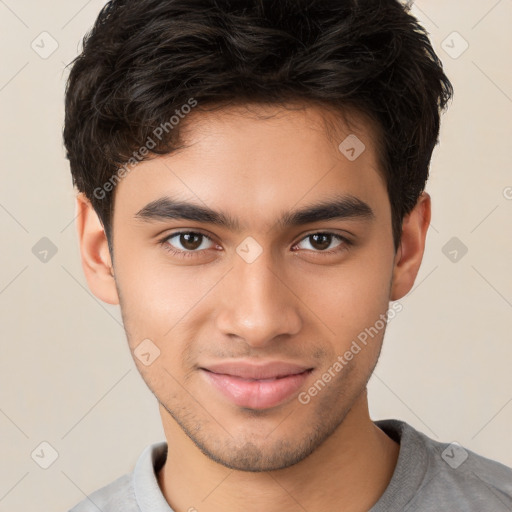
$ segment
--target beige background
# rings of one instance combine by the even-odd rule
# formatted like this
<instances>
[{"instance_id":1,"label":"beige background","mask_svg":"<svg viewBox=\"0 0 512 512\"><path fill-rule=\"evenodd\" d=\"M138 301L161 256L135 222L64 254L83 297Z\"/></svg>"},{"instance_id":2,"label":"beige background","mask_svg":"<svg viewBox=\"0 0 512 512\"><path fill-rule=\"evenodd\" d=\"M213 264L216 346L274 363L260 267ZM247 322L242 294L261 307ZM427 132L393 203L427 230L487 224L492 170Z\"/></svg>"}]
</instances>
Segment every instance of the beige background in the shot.
<instances>
[{"instance_id":1,"label":"beige background","mask_svg":"<svg viewBox=\"0 0 512 512\"><path fill-rule=\"evenodd\" d=\"M98 301L88 291L81 267L74 223L74 194L61 140L64 86L67 73L63 66L76 55L83 34L89 29L105 0L56 0L48 3L31 0L0 0L0 32L2 39L2 64L0 68L1 152L0 224L2 235L0 286L1 330L0 385L0 511L64 511L101 486L130 470L144 446L164 438L155 400L140 377L128 351L118 309ZM447 442L456 441L477 452L512 466L512 336L512 174L510 166L512 102L511 45L512 0L470 0L457 2L419 0L412 11L423 22L455 88L455 98L443 121L440 144L435 150L428 189L433 199L433 218L423 265L414 290L402 301L404 309L389 326L382 355L369 387L372 418L401 418L435 439ZM30 456L46 440L59 455L49 469L42 469ZM42 237L50 238L58 252L44 264L31 250ZM469 249L456 263L443 254L443 247L454 236ZM51 50L51 39L41 32L47 31L59 46L46 60L31 48L32 40L39 52ZM45 456L34 459L49 461L50 448L42 446ZM470 46L459 56L465 42L452 32L457 31Z\"/></svg>"}]
</instances>

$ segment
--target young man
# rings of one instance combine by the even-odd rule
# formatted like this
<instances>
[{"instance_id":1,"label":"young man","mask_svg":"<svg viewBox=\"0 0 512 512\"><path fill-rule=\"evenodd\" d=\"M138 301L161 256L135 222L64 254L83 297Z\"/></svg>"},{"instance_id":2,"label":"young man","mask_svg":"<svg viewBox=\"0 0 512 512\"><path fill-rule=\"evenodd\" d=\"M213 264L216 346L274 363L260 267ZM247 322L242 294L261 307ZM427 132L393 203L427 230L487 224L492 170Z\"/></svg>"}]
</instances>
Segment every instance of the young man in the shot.
<instances>
[{"instance_id":1,"label":"young man","mask_svg":"<svg viewBox=\"0 0 512 512\"><path fill-rule=\"evenodd\" d=\"M142 377L158 402L167 441L148 446L132 471L87 497L71 511L133 512L338 511L512 511L512 470L458 446L436 442L400 420L370 420L366 387L380 354L387 319L401 308L398 301L412 289L422 258L430 216L430 196L424 192L431 155L439 133L439 117L453 92L423 28L398 0L351 0L115 0L106 4L72 68L66 95L65 142L78 195L78 229L83 267L91 291L104 302L120 305L128 343Z\"/></svg>"}]
</instances>

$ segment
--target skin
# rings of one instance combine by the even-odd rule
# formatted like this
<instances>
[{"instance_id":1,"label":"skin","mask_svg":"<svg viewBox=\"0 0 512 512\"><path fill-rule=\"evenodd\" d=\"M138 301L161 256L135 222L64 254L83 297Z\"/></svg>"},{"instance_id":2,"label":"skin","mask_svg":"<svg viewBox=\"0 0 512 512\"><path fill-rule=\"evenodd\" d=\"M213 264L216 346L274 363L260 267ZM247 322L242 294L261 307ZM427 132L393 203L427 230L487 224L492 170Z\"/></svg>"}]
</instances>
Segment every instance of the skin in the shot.
<instances>
[{"instance_id":1,"label":"skin","mask_svg":"<svg viewBox=\"0 0 512 512\"><path fill-rule=\"evenodd\" d=\"M84 272L92 293L107 303L120 305L130 350L149 338L161 353L148 367L134 356L138 370L157 399L170 452L157 480L165 497L175 511L317 511L324 510L369 511L390 483L400 447L372 422L369 415L366 386L379 357L384 328L306 405L299 403L297 393L279 405L262 411L239 407L227 400L205 380L199 366L235 358L247 360L284 360L315 368L299 391L307 391L366 328L373 326L394 300L402 298L412 287L421 263L430 216L430 196L423 192L412 212L404 218L401 245L394 253L390 206L385 183L379 171L373 125L353 112L350 126L324 108L312 105L296 110L261 105L250 108L230 107L214 113L192 113L181 127L189 145L185 149L138 164L117 186L113 222L113 261L109 252L103 228L88 200L81 193L78 197L78 231ZM285 229L275 223L281 214L330 197L334 192L352 195L369 204L375 215L370 221L358 218L323 220ZM189 220L145 221L134 217L145 205L165 195L224 212L239 221L243 228L240 232ZM192 257L181 258L166 251L158 240L184 229L207 235ZM367 148L355 161L349 161L337 147L348 134L356 134ZM306 236L325 231L351 237L351 247L332 237L328 250L343 247L337 254L322 254L322 246ZM235 250L249 235L257 241L263 252L249 264ZM187 250L180 236L166 239L177 250ZM337 127L335 137L326 128L327 119Z\"/></svg>"}]
</instances>

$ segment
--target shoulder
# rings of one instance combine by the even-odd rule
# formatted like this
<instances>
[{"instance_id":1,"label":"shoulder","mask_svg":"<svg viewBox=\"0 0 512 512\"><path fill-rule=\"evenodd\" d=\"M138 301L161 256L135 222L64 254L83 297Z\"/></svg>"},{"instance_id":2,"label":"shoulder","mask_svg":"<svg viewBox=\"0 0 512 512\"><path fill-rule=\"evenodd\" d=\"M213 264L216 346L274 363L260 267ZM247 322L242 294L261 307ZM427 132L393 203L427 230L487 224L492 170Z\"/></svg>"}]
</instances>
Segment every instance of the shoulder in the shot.
<instances>
[{"instance_id":1,"label":"shoulder","mask_svg":"<svg viewBox=\"0 0 512 512\"><path fill-rule=\"evenodd\" d=\"M512 469L498 462L482 456L456 443L441 443L427 438L431 453L431 465L434 472L431 482L425 482L425 491L437 492L453 503L456 498L456 503L465 506L464 510L480 510L499 511L512 510Z\"/></svg>"},{"instance_id":2,"label":"shoulder","mask_svg":"<svg viewBox=\"0 0 512 512\"><path fill-rule=\"evenodd\" d=\"M159 442L147 446L140 455L133 470L87 496L73 508L69 512L109 512L140 512L141 508L150 511L155 503L160 503L161 509L166 504L158 486L156 472L161 466L165 460L168 445L164 442Z\"/></svg>"},{"instance_id":3,"label":"shoulder","mask_svg":"<svg viewBox=\"0 0 512 512\"><path fill-rule=\"evenodd\" d=\"M456 443L445 443L434 440L401 420L381 420L376 424L401 444L400 479L401 487L415 487L406 506L405 511L422 510L452 509L456 505L457 509L469 512L485 510L495 512L512 510L512 469L498 462L482 456Z\"/></svg>"},{"instance_id":4,"label":"shoulder","mask_svg":"<svg viewBox=\"0 0 512 512\"><path fill-rule=\"evenodd\" d=\"M119 511L130 512L138 512L138 508L134 508L136 502L132 482L132 474L130 473L122 476L105 486L93 492L71 509L69 512L96 512L100 510L103 512L115 512Z\"/></svg>"}]
</instances>

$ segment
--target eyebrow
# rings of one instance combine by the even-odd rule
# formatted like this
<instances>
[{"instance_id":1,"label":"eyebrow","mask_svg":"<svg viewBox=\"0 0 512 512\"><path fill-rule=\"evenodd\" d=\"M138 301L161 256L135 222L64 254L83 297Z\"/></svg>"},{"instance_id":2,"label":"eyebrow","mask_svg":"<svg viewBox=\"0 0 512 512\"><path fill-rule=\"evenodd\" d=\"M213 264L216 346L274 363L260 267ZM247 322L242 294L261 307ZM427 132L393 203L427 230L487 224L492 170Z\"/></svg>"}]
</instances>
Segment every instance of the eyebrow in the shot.
<instances>
[{"instance_id":1,"label":"eyebrow","mask_svg":"<svg viewBox=\"0 0 512 512\"><path fill-rule=\"evenodd\" d=\"M352 195L340 195L307 206L303 208L283 213L276 223L279 228L294 227L320 221L350 219L369 221L374 219L375 215L372 209L367 203ZM238 220L223 212L214 210L208 207L178 200L165 196L150 202L135 214L135 218L149 222L167 220L187 220L219 226L234 232L242 232L242 227Z\"/></svg>"}]
</instances>

